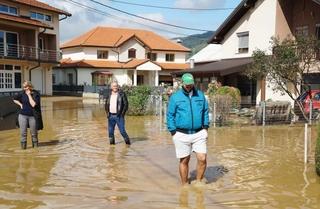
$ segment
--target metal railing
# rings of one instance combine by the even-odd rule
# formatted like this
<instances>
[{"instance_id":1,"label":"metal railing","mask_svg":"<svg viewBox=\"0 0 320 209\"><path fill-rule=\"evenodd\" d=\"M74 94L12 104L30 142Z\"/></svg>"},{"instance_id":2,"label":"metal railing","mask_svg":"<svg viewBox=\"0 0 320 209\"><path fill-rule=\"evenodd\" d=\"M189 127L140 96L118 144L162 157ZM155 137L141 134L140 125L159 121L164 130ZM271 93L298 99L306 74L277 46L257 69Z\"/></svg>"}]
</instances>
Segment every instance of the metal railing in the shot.
<instances>
[{"instance_id":1,"label":"metal railing","mask_svg":"<svg viewBox=\"0 0 320 209\"><path fill-rule=\"evenodd\" d=\"M8 44L0 43L0 57L8 58L13 59L32 60L36 60L40 59L42 61L56 62L59 61L60 55L61 54L57 51L53 50L42 50L38 48L31 46Z\"/></svg>"}]
</instances>

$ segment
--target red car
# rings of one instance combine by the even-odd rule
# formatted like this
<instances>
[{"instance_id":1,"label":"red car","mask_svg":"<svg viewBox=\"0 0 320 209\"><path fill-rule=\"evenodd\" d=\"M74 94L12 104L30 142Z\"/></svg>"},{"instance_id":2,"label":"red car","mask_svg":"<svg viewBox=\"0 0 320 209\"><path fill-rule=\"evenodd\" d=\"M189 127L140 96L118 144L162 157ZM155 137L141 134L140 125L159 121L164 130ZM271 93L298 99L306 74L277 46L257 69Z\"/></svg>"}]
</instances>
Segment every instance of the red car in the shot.
<instances>
[{"instance_id":1,"label":"red car","mask_svg":"<svg viewBox=\"0 0 320 209\"><path fill-rule=\"evenodd\" d=\"M320 90L312 90L307 92L306 92L301 95L298 99L303 102L304 109L306 113L309 113L310 111L310 96L312 99L312 105L313 113L314 113L318 114L320 111Z\"/></svg>"}]
</instances>

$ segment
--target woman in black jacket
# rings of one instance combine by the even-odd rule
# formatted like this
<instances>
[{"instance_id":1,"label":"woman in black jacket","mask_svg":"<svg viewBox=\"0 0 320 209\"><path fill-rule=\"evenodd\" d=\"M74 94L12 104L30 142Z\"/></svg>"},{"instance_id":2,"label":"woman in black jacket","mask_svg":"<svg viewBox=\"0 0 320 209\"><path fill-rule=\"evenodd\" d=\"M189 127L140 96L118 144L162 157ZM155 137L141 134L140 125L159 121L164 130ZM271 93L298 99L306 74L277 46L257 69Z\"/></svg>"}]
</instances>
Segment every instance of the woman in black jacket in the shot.
<instances>
[{"instance_id":1,"label":"woman in black jacket","mask_svg":"<svg viewBox=\"0 0 320 209\"><path fill-rule=\"evenodd\" d=\"M43 130L43 125L41 113L41 109L40 96L39 92L33 89L33 85L28 81L23 82L23 91L14 97L14 103L20 106L18 117L18 124L20 128L21 138L21 148L26 150L27 146L27 129L29 126L32 137L32 147L38 147L38 130Z\"/></svg>"}]
</instances>

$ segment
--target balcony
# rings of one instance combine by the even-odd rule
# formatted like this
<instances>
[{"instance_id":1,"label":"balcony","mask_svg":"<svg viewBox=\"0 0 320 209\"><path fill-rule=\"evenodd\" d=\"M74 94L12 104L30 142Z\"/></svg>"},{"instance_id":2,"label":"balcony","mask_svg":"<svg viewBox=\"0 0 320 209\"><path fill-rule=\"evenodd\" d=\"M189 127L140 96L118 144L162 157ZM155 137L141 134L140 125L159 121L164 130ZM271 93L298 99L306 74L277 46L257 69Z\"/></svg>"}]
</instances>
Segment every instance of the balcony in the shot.
<instances>
[{"instance_id":1,"label":"balcony","mask_svg":"<svg viewBox=\"0 0 320 209\"><path fill-rule=\"evenodd\" d=\"M30 46L20 45L10 44L6 44L0 43L0 56L1 58L10 59L29 60L33 61L52 62L58 62L60 58L60 54L58 51L52 50L42 50L38 48Z\"/></svg>"}]
</instances>

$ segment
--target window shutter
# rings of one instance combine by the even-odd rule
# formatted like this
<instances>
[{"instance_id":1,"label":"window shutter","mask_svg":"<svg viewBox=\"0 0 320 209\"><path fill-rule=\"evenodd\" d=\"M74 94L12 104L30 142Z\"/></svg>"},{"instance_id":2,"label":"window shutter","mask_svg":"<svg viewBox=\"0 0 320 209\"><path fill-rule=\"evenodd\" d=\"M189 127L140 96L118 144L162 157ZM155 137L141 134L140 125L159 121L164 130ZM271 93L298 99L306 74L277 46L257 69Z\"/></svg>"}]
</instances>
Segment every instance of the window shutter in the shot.
<instances>
[{"instance_id":1,"label":"window shutter","mask_svg":"<svg viewBox=\"0 0 320 209\"><path fill-rule=\"evenodd\" d=\"M239 48L249 48L249 34L247 33L240 33L242 34L238 34L239 40Z\"/></svg>"}]
</instances>

